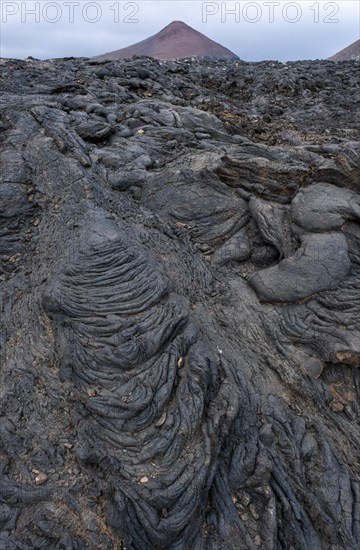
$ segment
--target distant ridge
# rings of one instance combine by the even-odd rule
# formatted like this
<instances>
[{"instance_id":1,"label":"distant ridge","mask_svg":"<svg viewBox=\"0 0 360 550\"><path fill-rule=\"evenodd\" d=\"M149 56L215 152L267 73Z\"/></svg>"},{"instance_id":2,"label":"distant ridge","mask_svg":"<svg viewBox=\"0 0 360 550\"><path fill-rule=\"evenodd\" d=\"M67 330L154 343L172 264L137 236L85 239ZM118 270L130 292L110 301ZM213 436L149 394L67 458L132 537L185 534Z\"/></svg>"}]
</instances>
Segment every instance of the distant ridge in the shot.
<instances>
[{"instance_id":1,"label":"distant ridge","mask_svg":"<svg viewBox=\"0 0 360 550\"><path fill-rule=\"evenodd\" d=\"M337 53L327 59L335 61L352 60L360 60L360 39L359 39Z\"/></svg>"},{"instance_id":2,"label":"distant ridge","mask_svg":"<svg viewBox=\"0 0 360 550\"><path fill-rule=\"evenodd\" d=\"M179 21L173 21L156 34L142 41L127 47L100 55L95 57L97 59L110 59L114 60L118 59L131 58L134 56L146 56L155 58L161 60L166 60L179 59L187 57L192 57L222 60L239 59L237 55L221 45L215 42L183 22Z\"/></svg>"}]
</instances>

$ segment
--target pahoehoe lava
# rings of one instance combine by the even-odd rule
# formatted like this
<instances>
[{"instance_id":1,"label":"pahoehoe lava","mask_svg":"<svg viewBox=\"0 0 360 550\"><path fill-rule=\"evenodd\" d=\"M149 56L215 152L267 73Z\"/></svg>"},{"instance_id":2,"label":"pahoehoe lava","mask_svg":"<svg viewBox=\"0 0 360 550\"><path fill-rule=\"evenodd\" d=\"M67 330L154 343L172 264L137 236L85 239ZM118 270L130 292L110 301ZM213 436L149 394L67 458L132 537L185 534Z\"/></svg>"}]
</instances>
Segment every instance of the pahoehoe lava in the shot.
<instances>
[{"instance_id":1,"label":"pahoehoe lava","mask_svg":"<svg viewBox=\"0 0 360 550\"><path fill-rule=\"evenodd\" d=\"M35 60L0 60L4 86L0 100L0 214L2 325L1 331L0 514L0 547L6 549L125 549L129 550L356 549L360 547L360 373L360 200L359 61L263 62L181 60L161 62L143 56L122 62L83 59Z\"/></svg>"}]
</instances>

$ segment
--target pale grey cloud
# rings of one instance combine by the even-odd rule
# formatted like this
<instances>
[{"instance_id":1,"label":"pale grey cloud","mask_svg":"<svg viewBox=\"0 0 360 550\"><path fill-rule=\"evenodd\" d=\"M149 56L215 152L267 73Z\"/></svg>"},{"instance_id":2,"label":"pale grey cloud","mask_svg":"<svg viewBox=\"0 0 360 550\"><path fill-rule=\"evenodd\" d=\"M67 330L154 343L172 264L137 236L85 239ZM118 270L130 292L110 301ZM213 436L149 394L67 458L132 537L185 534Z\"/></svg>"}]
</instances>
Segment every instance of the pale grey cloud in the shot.
<instances>
[{"instance_id":1,"label":"pale grey cloud","mask_svg":"<svg viewBox=\"0 0 360 550\"><path fill-rule=\"evenodd\" d=\"M295 2L284 0L266 0L227 2L203 2L190 0L176 1L165 0L161 1L140 0L122 2L115 0L43 0L39 1L1 0L1 56L23 58L29 55L40 58L71 56L84 56L88 57L127 46L154 34L173 20L181 20L237 53L242 59L253 61L268 59L288 60L326 58L360 37L360 6L358 0L316 1L299 0Z\"/></svg>"}]
</instances>

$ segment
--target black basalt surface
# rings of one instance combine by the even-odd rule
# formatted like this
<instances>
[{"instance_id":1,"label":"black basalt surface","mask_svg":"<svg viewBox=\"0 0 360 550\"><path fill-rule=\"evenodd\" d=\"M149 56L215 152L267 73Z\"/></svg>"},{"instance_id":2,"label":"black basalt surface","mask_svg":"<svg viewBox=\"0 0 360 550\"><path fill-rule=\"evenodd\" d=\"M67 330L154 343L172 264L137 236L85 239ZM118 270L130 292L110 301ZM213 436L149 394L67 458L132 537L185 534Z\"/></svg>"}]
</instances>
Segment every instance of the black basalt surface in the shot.
<instances>
[{"instance_id":1,"label":"black basalt surface","mask_svg":"<svg viewBox=\"0 0 360 550\"><path fill-rule=\"evenodd\" d=\"M0 136L1 165L0 206L2 328L1 332L0 509L0 549L207 550L358 549L360 545L360 223L360 107L359 62L242 63L201 61L159 62L146 57L105 63L86 59L1 61Z\"/></svg>"}]
</instances>

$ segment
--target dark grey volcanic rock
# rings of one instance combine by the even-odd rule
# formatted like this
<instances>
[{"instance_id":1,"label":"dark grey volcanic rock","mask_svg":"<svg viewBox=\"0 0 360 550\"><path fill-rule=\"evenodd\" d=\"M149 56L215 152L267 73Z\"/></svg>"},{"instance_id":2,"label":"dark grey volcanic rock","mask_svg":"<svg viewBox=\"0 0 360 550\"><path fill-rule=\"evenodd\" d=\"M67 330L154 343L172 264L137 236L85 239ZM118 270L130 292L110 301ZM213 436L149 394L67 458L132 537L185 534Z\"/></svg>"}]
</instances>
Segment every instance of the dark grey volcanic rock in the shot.
<instances>
[{"instance_id":1,"label":"dark grey volcanic rock","mask_svg":"<svg viewBox=\"0 0 360 550\"><path fill-rule=\"evenodd\" d=\"M127 62L96 62L89 60L1 61L3 89L0 101L0 211L2 324L1 381L0 549L206 550L357 549L360 545L360 371L360 199L359 62L242 63L238 62L162 62L140 58Z\"/></svg>"},{"instance_id":2,"label":"dark grey volcanic rock","mask_svg":"<svg viewBox=\"0 0 360 550\"><path fill-rule=\"evenodd\" d=\"M238 56L223 46L181 21L173 21L154 35L127 47L100 55L95 57L95 59L109 59L113 60L124 59L129 59L135 56L146 56L161 60L172 60L190 57L194 57L203 59L224 60L238 59ZM146 78L144 70L139 78Z\"/></svg>"},{"instance_id":3,"label":"dark grey volcanic rock","mask_svg":"<svg viewBox=\"0 0 360 550\"><path fill-rule=\"evenodd\" d=\"M260 298L266 302L295 302L323 291L335 288L343 281L350 271L351 263L348 254L347 242L343 234L327 233L318 235L310 234L303 235L300 240L300 246L293 255L283 260L276 265L260 271L253 276L250 281Z\"/></svg>"}]
</instances>

